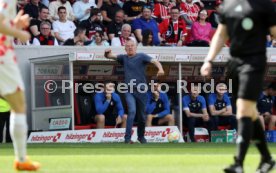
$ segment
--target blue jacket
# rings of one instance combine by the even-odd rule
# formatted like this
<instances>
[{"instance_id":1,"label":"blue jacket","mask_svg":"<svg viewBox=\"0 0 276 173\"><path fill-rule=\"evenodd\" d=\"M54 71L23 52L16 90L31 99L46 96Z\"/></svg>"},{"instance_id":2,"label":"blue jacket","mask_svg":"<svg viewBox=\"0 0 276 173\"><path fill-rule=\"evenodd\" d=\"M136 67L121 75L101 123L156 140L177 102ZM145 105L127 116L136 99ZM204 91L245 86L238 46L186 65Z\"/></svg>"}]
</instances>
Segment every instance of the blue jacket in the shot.
<instances>
[{"instance_id":1,"label":"blue jacket","mask_svg":"<svg viewBox=\"0 0 276 173\"><path fill-rule=\"evenodd\" d=\"M166 93L164 93L160 92L159 95L159 99L163 104L163 111L159 112L157 115L158 118L161 118L169 114L170 112L170 105L168 97ZM148 96L146 108L146 113L148 114L152 114L152 112L156 109L157 103L158 102L154 100L153 95L151 92L147 92Z\"/></svg>"},{"instance_id":2,"label":"blue jacket","mask_svg":"<svg viewBox=\"0 0 276 173\"><path fill-rule=\"evenodd\" d=\"M111 102L106 100L106 97L104 92L100 93L96 93L94 97L94 100L96 112L98 114L103 114L108 108L110 103ZM124 111L120 97L117 93L113 92L112 95L112 100L115 102L118 113L118 115L122 117L124 115Z\"/></svg>"}]
</instances>

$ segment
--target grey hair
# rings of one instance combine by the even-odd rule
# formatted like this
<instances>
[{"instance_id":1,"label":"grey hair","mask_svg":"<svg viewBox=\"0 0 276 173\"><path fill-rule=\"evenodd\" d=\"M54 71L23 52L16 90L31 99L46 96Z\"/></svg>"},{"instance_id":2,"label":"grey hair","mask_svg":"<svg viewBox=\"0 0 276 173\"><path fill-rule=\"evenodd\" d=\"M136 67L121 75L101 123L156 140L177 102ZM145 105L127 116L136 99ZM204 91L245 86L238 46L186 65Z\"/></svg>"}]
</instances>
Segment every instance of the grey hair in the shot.
<instances>
[{"instance_id":1,"label":"grey hair","mask_svg":"<svg viewBox=\"0 0 276 173\"><path fill-rule=\"evenodd\" d=\"M123 24L121 30L122 30L127 27L129 27L131 30L131 25L127 24Z\"/></svg>"},{"instance_id":2,"label":"grey hair","mask_svg":"<svg viewBox=\"0 0 276 173\"><path fill-rule=\"evenodd\" d=\"M51 26L50 22L46 21L42 21L40 25L40 27L41 29L42 25L48 25L50 28L51 30Z\"/></svg>"}]
</instances>

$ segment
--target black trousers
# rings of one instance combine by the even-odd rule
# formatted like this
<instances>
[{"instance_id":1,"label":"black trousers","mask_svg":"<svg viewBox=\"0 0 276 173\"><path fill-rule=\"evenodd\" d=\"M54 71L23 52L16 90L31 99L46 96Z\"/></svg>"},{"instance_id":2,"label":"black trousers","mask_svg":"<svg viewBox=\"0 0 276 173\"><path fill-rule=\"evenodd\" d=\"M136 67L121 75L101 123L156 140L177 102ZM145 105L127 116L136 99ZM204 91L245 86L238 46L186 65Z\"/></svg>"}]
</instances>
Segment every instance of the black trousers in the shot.
<instances>
[{"instance_id":1,"label":"black trousers","mask_svg":"<svg viewBox=\"0 0 276 173\"><path fill-rule=\"evenodd\" d=\"M217 130L219 125L230 125L230 128L231 130L236 129L237 131L237 121L235 116L212 116L213 123L214 127L214 130Z\"/></svg>"},{"instance_id":2,"label":"black trousers","mask_svg":"<svg viewBox=\"0 0 276 173\"><path fill-rule=\"evenodd\" d=\"M188 123L189 135L192 142L195 142L194 135L194 130L195 132L194 128L197 126L202 126L206 127L209 133L209 137L211 133L211 130L213 130L213 124L210 118L209 121L203 121L203 119L202 118L192 117L187 117L188 122L186 123Z\"/></svg>"},{"instance_id":3,"label":"black trousers","mask_svg":"<svg viewBox=\"0 0 276 173\"><path fill-rule=\"evenodd\" d=\"M10 135L9 131L10 117L10 112L0 112L0 143L4 142L3 141L3 132L5 124L6 126L6 141L7 143L12 141Z\"/></svg>"}]
</instances>

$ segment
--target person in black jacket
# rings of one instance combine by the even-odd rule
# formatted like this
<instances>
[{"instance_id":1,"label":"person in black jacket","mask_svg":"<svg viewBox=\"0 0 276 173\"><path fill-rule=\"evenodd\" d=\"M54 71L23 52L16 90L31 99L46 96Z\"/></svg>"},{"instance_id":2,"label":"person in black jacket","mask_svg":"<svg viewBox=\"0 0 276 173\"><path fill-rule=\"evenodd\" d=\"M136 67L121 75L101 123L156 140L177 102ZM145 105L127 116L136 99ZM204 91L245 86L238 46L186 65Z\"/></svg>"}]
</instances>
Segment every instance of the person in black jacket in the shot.
<instances>
[{"instance_id":1,"label":"person in black jacket","mask_svg":"<svg viewBox=\"0 0 276 173\"><path fill-rule=\"evenodd\" d=\"M62 45L67 46L82 45L79 43L84 43L86 41L86 37L85 32L86 34L86 29L82 27L77 27L79 28L75 29L74 34L74 38L70 39L67 39L64 43L64 44Z\"/></svg>"}]
</instances>

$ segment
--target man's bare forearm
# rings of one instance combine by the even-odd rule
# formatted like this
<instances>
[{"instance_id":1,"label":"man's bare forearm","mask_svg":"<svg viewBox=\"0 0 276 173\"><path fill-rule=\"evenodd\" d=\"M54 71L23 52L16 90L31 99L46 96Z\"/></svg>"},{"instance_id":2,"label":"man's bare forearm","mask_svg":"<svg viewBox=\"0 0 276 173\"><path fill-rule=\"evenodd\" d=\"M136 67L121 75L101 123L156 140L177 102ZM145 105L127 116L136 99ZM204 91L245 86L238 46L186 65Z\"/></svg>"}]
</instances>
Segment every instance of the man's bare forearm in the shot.
<instances>
[{"instance_id":1,"label":"man's bare forearm","mask_svg":"<svg viewBox=\"0 0 276 173\"><path fill-rule=\"evenodd\" d=\"M155 65L158 69L160 71L164 71L162 65L159 61L155 60L152 60L151 63Z\"/></svg>"}]
</instances>

